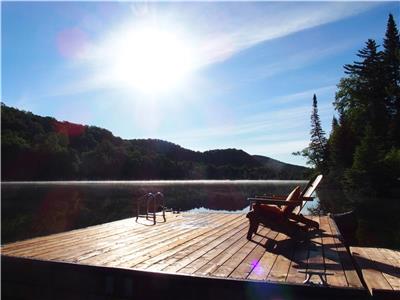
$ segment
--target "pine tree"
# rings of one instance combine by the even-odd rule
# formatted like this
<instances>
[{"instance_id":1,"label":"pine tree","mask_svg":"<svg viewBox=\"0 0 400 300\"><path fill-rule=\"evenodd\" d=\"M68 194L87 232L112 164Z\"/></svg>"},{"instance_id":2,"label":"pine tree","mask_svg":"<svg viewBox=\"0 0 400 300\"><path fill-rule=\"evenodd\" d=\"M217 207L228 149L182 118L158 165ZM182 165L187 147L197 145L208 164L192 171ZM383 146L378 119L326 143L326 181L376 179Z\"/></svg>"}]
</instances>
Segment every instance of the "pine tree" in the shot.
<instances>
[{"instance_id":1,"label":"pine tree","mask_svg":"<svg viewBox=\"0 0 400 300\"><path fill-rule=\"evenodd\" d=\"M344 170L351 167L353 163L353 156L356 145L356 139L353 131L350 127L347 118L342 114L339 121L333 122L331 134L329 138L329 168L330 172L335 174L338 178L342 175Z\"/></svg>"},{"instance_id":2,"label":"pine tree","mask_svg":"<svg viewBox=\"0 0 400 300\"><path fill-rule=\"evenodd\" d=\"M307 164L312 165L317 172L325 173L327 169L327 140L325 136L325 133L322 128L318 112L318 107L317 98L314 93L313 100L311 118L311 128L310 132L311 138L309 146L301 151L293 153L295 155L300 155L307 158Z\"/></svg>"},{"instance_id":3,"label":"pine tree","mask_svg":"<svg viewBox=\"0 0 400 300\"><path fill-rule=\"evenodd\" d=\"M333 117L332 120L332 130L335 130L339 125L338 121L336 117Z\"/></svg>"},{"instance_id":4,"label":"pine tree","mask_svg":"<svg viewBox=\"0 0 400 300\"><path fill-rule=\"evenodd\" d=\"M346 171L345 176L346 184L346 188L350 190L350 193L365 196L373 196L382 195L381 186L382 188L382 180L386 177L382 172L383 149L377 138L373 128L370 126L366 126L365 135L355 150L353 164L350 169Z\"/></svg>"},{"instance_id":5,"label":"pine tree","mask_svg":"<svg viewBox=\"0 0 400 300\"><path fill-rule=\"evenodd\" d=\"M383 45L384 49L383 54L384 67L386 79L386 104L391 117L390 132L391 143L400 147L400 39L398 31L392 15L390 13L388 20L386 32Z\"/></svg>"},{"instance_id":6,"label":"pine tree","mask_svg":"<svg viewBox=\"0 0 400 300\"><path fill-rule=\"evenodd\" d=\"M375 229L381 237L383 232L387 232L387 238L381 239L386 243L399 243L398 234L400 224L398 221L391 224L387 221L400 214L398 203L400 192L398 187L400 166L400 61L400 43L399 34L392 15L389 16L382 52L374 40L368 40L363 48L357 54L359 60L344 66L346 76L340 80L334 103L339 119L332 122L332 129L328 142L329 150L328 163L328 170L324 183L331 190L335 189L339 190L335 195L319 193L319 208L325 212L344 211L348 209L357 209L359 218L364 227L364 239L369 236L371 229ZM307 154L315 154L310 145Z\"/></svg>"},{"instance_id":7,"label":"pine tree","mask_svg":"<svg viewBox=\"0 0 400 300\"><path fill-rule=\"evenodd\" d=\"M311 117L311 129L310 133L311 137L311 141L309 147L313 154L315 164L320 171L325 171L325 161L327 149L327 141L325 137L325 133L322 128L318 112L318 107L317 98L315 94L313 96L313 103L312 108L313 106Z\"/></svg>"},{"instance_id":8,"label":"pine tree","mask_svg":"<svg viewBox=\"0 0 400 300\"><path fill-rule=\"evenodd\" d=\"M362 137L366 125L371 125L376 131L377 136L382 140L386 138L388 126L388 115L387 106L385 102L385 80L383 64L383 56L382 52L378 50L378 46L374 40L370 39L366 42L366 46L356 54L363 60L344 65L345 72L350 77L343 79L339 85L339 90L336 95L336 99L335 104L339 111L348 115L357 136Z\"/></svg>"}]
</instances>

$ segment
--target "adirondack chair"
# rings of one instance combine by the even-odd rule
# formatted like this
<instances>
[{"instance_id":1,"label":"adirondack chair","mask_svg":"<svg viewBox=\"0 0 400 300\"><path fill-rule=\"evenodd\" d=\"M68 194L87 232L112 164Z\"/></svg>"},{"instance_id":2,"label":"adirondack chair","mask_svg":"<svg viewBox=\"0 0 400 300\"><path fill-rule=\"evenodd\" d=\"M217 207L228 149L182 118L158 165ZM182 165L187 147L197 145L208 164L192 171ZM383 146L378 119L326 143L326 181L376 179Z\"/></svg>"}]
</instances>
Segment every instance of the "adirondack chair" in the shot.
<instances>
[{"instance_id":1,"label":"adirondack chair","mask_svg":"<svg viewBox=\"0 0 400 300\"><path fill-rule=\"evenodd\" d=\"M247 236L247 240L251 240L252 235L256 233L260 223L276 231L291 234L294 232L304 231L308 231L309 228L320 228L318 223L303 216L300 212L308 201L312 201L315 198L311 196L322 179L323 175L319 175L309 181L309 182L302 192L300 192L300 187L296 187L288 196L280 195L267 195L257 196L253 198L248 198L250 205L250 211L246 216L249 220L249 228Z\"/></svg>"}]
</instances>

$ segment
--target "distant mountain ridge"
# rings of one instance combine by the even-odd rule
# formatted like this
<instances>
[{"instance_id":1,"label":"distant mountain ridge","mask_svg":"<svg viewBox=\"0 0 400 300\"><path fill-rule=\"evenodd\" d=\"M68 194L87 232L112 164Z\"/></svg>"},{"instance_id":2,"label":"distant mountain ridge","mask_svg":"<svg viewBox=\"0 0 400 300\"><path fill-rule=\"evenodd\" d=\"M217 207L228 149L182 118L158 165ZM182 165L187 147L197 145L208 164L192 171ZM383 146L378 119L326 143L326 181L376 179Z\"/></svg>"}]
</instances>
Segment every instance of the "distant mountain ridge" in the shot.
<instances>
[{"instance_id":1,"label":"distant mountain ridge","mask_svg":"<svg viewBox=\"0 0 400 300\"><path fill-rule=\"evenodd\" d=\"M3 102L1 106L2 164L2 180L136 180L167 179L304 179L308 169L304 167L287 164L268 157L257 155L252 156L242 150L234 149L219 149L202 152L190 150L170 142L156 139L139 139L125 140L115 136L110 131L98 127L62 122L50 117L43 117L7 106Z\"/></svg>"}]
</instances>

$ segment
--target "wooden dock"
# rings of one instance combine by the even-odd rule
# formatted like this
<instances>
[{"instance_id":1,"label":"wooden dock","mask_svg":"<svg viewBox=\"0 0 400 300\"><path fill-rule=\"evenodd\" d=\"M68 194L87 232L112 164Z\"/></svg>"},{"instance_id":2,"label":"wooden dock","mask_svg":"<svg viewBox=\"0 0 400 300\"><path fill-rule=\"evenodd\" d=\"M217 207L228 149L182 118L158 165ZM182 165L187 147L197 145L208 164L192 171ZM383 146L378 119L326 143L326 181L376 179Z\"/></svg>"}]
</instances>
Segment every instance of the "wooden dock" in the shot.
<instances>
[{"instance_id":1,"label":"wooden dock","mask_svg":"<svg viewBox=\"0 0 400 300\"><path fill-rule=\"evenodd\" d=\"M242 299L246 298L265 299L276 294L293 293L293 300L320 296L364 298L367 294L350 255L340 240L340 236L333 221L327 216L312 218L320 223L320 230L310 233L309 242L297 242L282 233L277 232L262 226L251 242L246 239L248 222L244 214L190 213L173 214L168 212L166 222L159 222L155 225L141 217L138 222L133 218L9 244L2 246L3 285L6 291L27 289L32 293L37 292L37 286L50 286L43 277L52 282L49 294L65 294L77 299L80 294L85 299L107 294L113 299L127 299L145 294L147 298L169 298L165 295L175 290L187 291L183 295L172 292L171 299L193 299L197 298L208 299L210 295ZM304 283L309 275L309 281Z\"/></svg>"},{"instance_id":2,"label":"wooden dock","mask_svg":"<svg viewBox=\"0 0 400 300\"><path fill-rule=\"evenodd\" d=\"M400 299L400 251L389 250L389 249L362 247L350 247L351 253L355 259L357 265L362 272L362 276L371 295L375 296L375 298L386 299Z\"/></svg>"}]
</instances>

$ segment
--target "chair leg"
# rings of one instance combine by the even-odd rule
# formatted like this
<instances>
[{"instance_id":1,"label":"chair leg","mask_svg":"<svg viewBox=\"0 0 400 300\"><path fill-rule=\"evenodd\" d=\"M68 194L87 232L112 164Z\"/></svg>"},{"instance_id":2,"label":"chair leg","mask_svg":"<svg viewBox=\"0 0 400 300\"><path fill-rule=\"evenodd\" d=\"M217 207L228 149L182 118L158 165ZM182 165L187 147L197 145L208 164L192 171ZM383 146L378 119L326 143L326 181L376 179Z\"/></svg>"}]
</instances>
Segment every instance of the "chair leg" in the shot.
<instances>
[{"instance_id":1,"label":"chair leg","mask_svg":"<svg viewBox=\"0 0 400 300\"><path fill-rule=\"evenodd\" d=\"M247 235L247 239L250 240L251 240L253 234L255 234L257 232L259 224L257 221L249 219L249 227Z\"/></svg>"}]
</instances>

